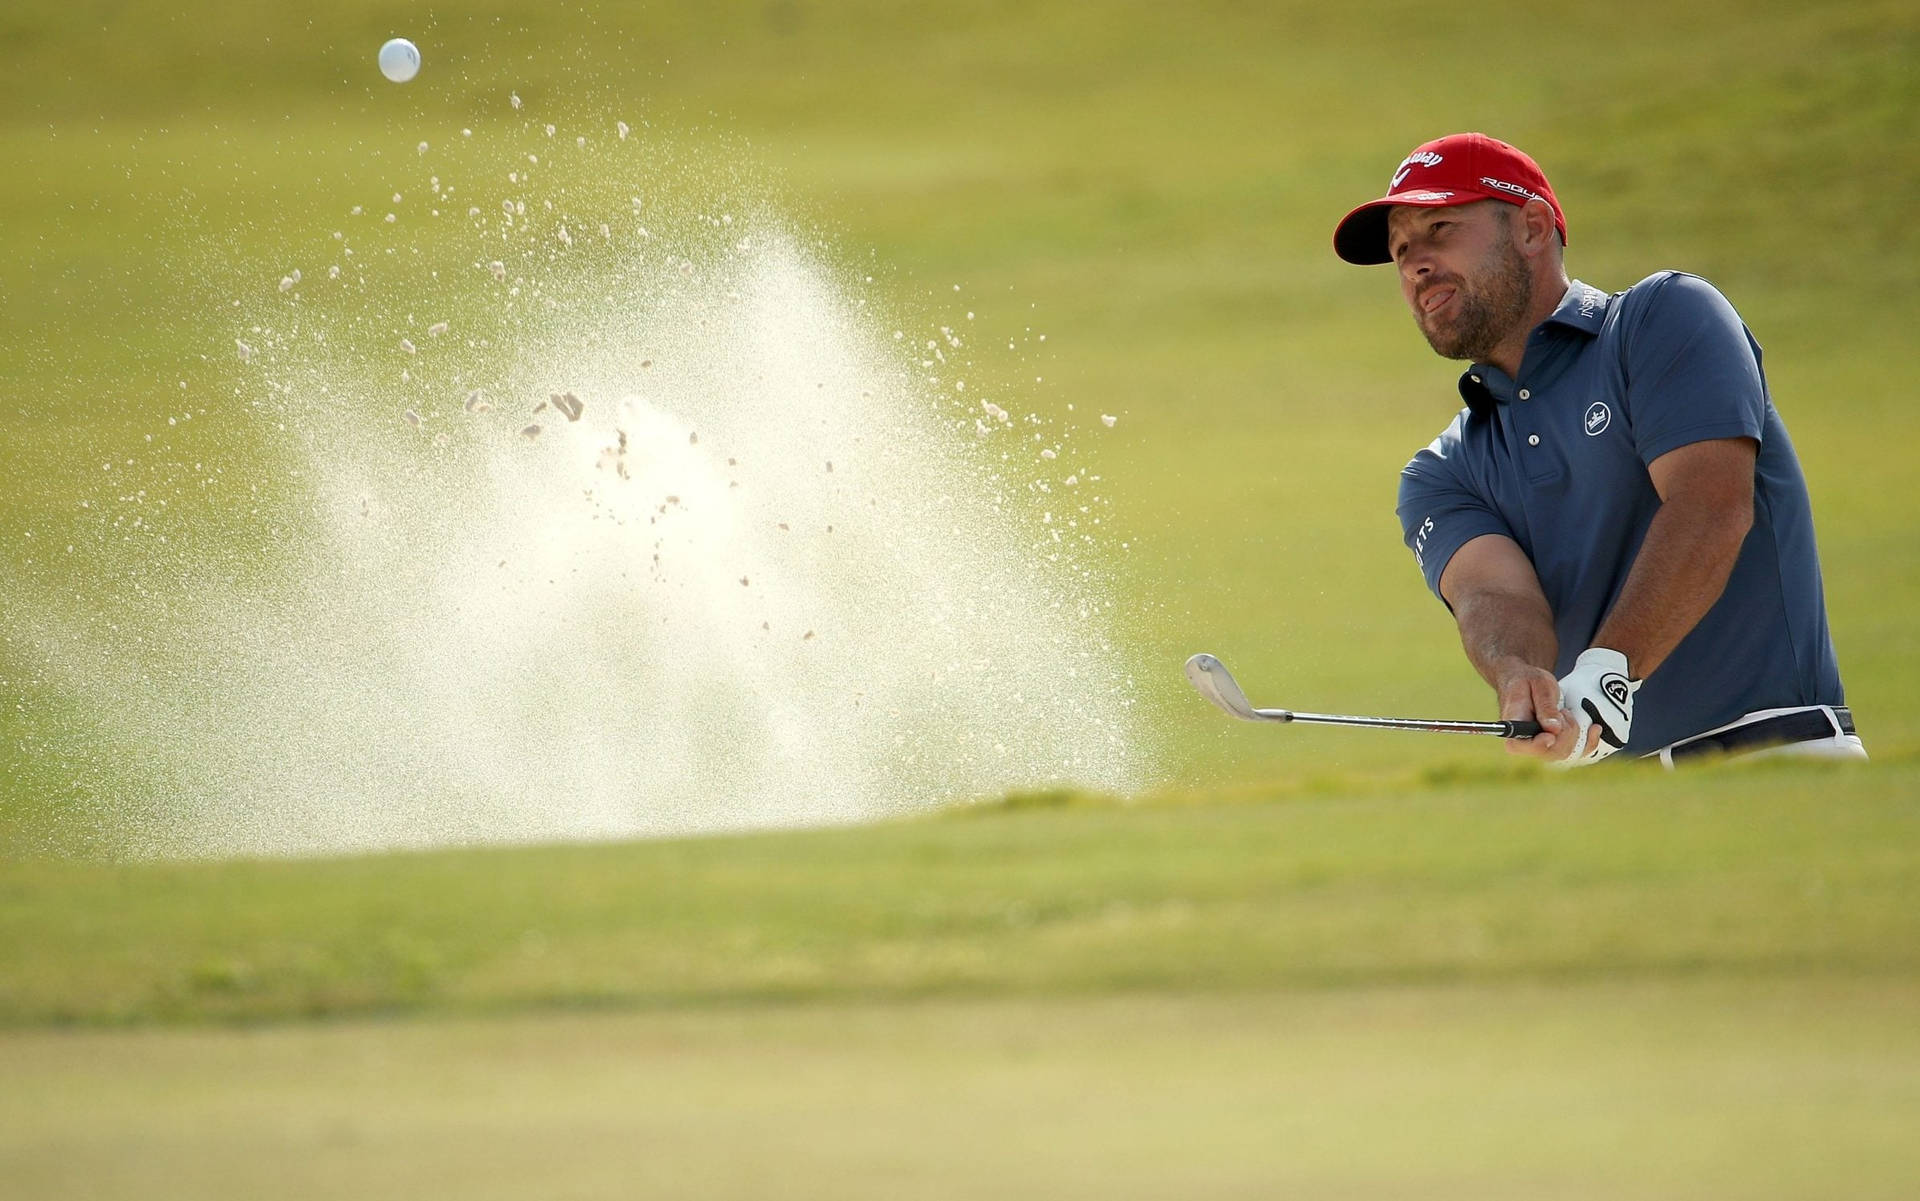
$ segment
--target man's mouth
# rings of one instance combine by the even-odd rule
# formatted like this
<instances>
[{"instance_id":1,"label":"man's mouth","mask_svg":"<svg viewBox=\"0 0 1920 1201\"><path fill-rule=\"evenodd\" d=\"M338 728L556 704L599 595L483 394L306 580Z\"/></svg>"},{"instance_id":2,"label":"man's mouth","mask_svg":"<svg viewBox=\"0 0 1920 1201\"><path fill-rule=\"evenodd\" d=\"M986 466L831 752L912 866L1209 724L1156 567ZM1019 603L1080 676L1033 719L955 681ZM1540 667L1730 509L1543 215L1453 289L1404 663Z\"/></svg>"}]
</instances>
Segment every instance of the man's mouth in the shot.
<instances>
[{"instance_id":1,"label":"man's mouth","mask_svg":"<svg viewBox=\"0 0 1920 1201\"><path fill-rule=\"evenodd\" d=\"M1419 306L1423 315L1433 315L1455 297L1456 289L1450 286L1437 286L1419 298Z\"/></svg>"}]
</instances>

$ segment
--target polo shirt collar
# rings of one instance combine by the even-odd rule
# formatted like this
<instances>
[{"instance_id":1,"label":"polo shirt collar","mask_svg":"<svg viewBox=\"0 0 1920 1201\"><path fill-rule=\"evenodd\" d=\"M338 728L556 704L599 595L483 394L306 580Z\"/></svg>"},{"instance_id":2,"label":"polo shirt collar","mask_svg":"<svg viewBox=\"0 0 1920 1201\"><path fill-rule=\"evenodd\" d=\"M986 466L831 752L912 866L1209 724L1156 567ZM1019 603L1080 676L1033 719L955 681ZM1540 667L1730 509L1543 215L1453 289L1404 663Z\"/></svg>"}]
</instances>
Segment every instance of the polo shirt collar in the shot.
<instances>
[{"instance_id":1,"label":"polo shirt collar","mask_svg":"<svg viewBox=\"0 0 1920 1201\"><path fill-rule=\"evenodd\" d=\"M1554 311L1535 330L1532 337L1540 337L1550 326L1562 326L1590 337L1597 336L1603 327L1612 296L1577 280L1572 281ZM1459 379L1459 390L1468 408L1477 415L1483 415L1501 400L1486 383L1490 376L1504 379L1504 372L1487 364L1475 363Z\"/></svg>"},{"instance_id":2,"label":"polo shirt collar","mask_svg":"<svg viewBox=\"0 0 1920 1201\"><path fill-rule=\"evenodd\" d=\"M1573 280L1561 301L1543 324L1554 324L1567 326L1591 336L1601 332L1612 297L1578 280Z\"/></svg>"}]
</instances>

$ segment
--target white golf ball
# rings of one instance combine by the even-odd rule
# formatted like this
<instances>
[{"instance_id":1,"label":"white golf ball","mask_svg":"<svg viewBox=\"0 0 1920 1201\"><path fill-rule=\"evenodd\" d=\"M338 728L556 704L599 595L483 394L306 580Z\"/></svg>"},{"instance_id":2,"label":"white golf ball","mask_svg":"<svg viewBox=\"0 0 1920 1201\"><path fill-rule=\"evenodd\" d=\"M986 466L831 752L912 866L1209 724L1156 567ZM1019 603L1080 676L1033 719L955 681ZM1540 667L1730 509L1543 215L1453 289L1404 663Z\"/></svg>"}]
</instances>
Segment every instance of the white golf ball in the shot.
<instances>
[{"instance_id":1,"label":"white golf ball","mask_svg":"<svg viewBox=\"0 0 1920 1201\"><path fill-rule=\"evenodd\" d=\"M386 78L397 83L404 83L415 77L421 64L420 52L412 42L403 38L393 38L382 45L378 54L379 69Z\"/></svg>"}]
</instances>

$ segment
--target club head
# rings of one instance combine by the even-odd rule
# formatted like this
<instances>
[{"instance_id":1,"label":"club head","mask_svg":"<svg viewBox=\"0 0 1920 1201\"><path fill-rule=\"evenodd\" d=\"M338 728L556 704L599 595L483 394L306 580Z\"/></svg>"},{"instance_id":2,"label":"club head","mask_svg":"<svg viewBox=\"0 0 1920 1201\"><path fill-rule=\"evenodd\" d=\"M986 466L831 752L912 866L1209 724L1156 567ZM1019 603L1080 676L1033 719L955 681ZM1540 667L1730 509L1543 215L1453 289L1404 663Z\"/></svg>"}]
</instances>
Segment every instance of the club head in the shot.
<instances>
[{"instance_id":1,"label":"club head","mask_svg":"<svg viewBox=\"0 0 1920 1201\"><path fill-rule=\"evenodd\" d=\"M1217 707L1237 718L1248 721L1288 721L1292 715L1284 711L1254 709L1241 689L1222 663L1212 654L1200 653L1188 658L1184 670L1190 682L1200 694Z\"/></svg>"}]
</instances>

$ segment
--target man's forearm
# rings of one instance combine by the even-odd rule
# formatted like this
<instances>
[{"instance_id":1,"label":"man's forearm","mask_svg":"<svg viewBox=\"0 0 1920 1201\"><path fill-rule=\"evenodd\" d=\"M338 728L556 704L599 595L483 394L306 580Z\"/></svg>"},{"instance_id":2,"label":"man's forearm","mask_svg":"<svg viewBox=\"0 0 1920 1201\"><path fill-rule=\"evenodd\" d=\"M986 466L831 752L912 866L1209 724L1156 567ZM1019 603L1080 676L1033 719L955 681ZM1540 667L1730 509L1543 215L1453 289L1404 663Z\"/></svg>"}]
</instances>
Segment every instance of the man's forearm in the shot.
<instances>
[{"instance_id":1,"label":"man's forearm","mask_svg":"<svg viewBox=\"0 0 1920 1201\"><path fill-rule=\"evenodd\" d=\"M1495 691L1502 719L1538 721L1543 730L1532 738L1507 740L1509 752L1539 758L1564 757L1567 751L1562 739L1568 728L1554 671L1558 643L1552 612L1533 566L1517 543L1507 536L1488 534L1470 540L1454 553L1441 575L1439 590L1453 610L1464 651L1475 669Z\"/></svg>"},{"instance_id":2,"label":"man's forearm","mask_svg":"<svg viewBox=\"0 0 1920 1201\"><path fill-rule=\"evenodd\" d=\"M1455 612L1464 652L1474 667L1486 682L1498 692L1507 684L1517 667L1533 667L1552 672L1559 649L1551 609L1536 588L1533 592L1482 591L1462 599Z\"/></svg>"},{"instance_id":3,"label":"man's forearm","mask_svg":"<svg viewBox=\"0 0 1920 1201\"><path fill-rule=\"evenodd\" d=\"M1682 504L1669 502L1656 513L1620 594L1595 637L1594 644L1623 652L1635 678L1647 678L1657 669L1721 596L1751 524L1751 509L1730 513L1720 506L1696 502Z\"/></svg>"}]
</instances>

